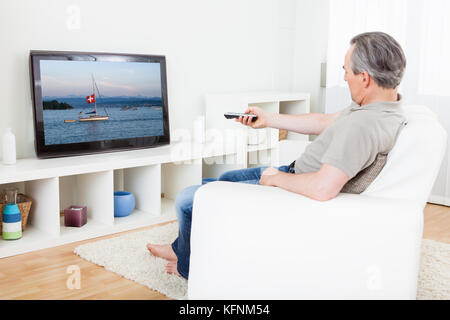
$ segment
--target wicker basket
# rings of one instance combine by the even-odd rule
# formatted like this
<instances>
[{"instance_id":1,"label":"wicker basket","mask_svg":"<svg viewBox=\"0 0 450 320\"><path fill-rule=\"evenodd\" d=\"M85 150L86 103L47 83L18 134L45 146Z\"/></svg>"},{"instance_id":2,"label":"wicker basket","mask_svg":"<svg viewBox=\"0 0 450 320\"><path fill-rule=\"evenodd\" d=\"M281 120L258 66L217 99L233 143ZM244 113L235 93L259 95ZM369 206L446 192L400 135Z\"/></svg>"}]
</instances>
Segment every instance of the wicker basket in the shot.
<instances>
[{"instance_id":1,"label":"wicker basket","mask_svg":"<svg viewBox=\"0 0 450 320\"><path fill-rule=\"evenodd\" d=\"M17 196L17 204L21 213L21 217L22 231L24 231L26 227L27 222L31 207L32 203L32 199L29 197L23 194L19 193ZM2 219L3 213L6 203L3 199L0 202L0 234L2 231Z\"/></svg>"}]
</instances>

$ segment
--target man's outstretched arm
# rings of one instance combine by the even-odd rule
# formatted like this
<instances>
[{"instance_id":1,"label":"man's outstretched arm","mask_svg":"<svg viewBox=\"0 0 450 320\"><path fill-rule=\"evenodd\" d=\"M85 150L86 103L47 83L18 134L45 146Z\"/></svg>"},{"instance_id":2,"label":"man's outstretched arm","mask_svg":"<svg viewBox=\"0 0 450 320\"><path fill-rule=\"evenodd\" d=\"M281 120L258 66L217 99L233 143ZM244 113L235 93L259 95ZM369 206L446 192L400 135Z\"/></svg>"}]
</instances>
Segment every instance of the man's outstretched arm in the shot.
<instances>
[{"instance_id":1,"label":"man's outstretched arm","mask_svg":"<svg viewBox=\"0 0 450 320\"><path fill-rule=\"evenodd\" d=\"M268 113L258 107L249 107L244 113L252 113L257 115L258 119L253 123L251 118L246 116L236 119L236 121L255 129L269 127L277 129L282 129L302 134L313 135L319 135L339 116L340 112L329 114L310 113L306 114L292 115L288 114Z\"/></svg>"},{"instance_id":2,"label":"man's outstretched arm","mask_svg":"<svg viewBox=\"0 0 450 320\"><path fill-rule=\"evenodd\" d=\"M286 173L278 171L276 168L268 168L263 173L260 180L260 184L263 185L279 187L288 191L303 195L318 201L327 201L336 197L339 193L345 184L349 181L349 177L341 170L333 166L326 164L324 164L318 172L299 174Z\"/></svg>"},{"instance_id":3,"label":"man's outstretched arm","mask_svg":"<svg viewBox=\"0 0 450 320\"><path fill-rule=\"evenodd\" d=\"M281 114L275 113L271 115L268 120L268 127L287 130L293 132L310 135L318 135L322 133L327 127L333 123L340 113L340 112L330 114L326 114L312 113L295 115L285 114Z\"/></svg>"}]
</instances>

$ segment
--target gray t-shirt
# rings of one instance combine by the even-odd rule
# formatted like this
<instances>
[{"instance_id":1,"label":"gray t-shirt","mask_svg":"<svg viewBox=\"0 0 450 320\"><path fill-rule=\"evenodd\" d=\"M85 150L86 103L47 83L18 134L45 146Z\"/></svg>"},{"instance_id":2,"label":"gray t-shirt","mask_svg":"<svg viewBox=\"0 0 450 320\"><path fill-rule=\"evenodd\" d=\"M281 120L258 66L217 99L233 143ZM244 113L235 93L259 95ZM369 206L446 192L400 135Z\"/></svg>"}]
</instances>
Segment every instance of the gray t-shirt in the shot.
<instances>
[{"instance_id":1,"label":"gray t-shirt","mask_svg":"<svg viewBox=\"0 0 450 320\"><path fill-rule=\"evenodd\" d=\"M393 147L400 131L406 122L401 105L401 98L400 94L397 102L375 102L362 107L354 102L340 113L333 123L326 128L305 150L301 157L296 160L295 167L295 173L317 172L325 163L340 169L351 179L364 169L371 165L379 153L387 154Z\"/></svg>"}]
</instances>

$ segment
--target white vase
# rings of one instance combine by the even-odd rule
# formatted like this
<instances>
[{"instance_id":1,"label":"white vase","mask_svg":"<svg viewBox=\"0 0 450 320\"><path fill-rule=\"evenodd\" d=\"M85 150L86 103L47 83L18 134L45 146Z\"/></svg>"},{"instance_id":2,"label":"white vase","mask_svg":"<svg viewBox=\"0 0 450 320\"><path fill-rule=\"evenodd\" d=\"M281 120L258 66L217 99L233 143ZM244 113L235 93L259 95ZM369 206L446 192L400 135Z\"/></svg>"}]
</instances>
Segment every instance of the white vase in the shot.
<instances>
[{"instance_id":1,"label":"white vase","mask_svg":"<svg viewBox=\"0 0 450 320\"><path fill-rule=\"evenodd\" d=\"M7 165L11 165L16 163L16 142L14 134L12 132L11 128L7 128L4 134L3 133L2 148L3 164Z\"/></svg>"}]
</instances>

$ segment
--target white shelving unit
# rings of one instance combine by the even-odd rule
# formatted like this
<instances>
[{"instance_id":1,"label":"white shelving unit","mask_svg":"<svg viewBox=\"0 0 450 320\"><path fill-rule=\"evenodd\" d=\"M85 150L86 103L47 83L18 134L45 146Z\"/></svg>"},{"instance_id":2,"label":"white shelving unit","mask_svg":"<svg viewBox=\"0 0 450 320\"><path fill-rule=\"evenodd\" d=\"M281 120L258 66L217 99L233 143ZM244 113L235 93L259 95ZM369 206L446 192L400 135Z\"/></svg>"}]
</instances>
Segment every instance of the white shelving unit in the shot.
<instances>
[{"instance_id":1,"label":"white shelving unit","mask_svg":"<svg viewBox=\"0 0 450 320\"><path fill-rule=\"evenodd\" d=\"M174 200L178 192L190 185L201 184L202 176L201 158L235 153L235 148L212 146L208 144L188 143L178 143L151 149L52 159L20 159L15 166L0 165L0 190L13 185L33 199L32 207L26 229L21 239L12 241L0 240L0 258L128 230L175 220ZM81 228L64 227L64 219L60 215L61 210L73 204L88 206L88 223ZM113 193L118 190L126 190L132 192L136 199L136 208L128 217L114 218L114 202Z\"/></svg>"},{"instance_id":2,"label":"white shelving unit","mask_svg":"<svg viewBox=\"0 0 450 320\"><path fill-rule=\"evenodd\" d=\"M294 113L309 113L309 95L293 93L266 93L255 94L208 95L206 107L207 142L203 144L191 142L180 142L156 148L53 159L19 159L15 165L11 166L0 165L0 190L13 185L33 199L32 207L26 229L21 239L8 241L0 239L0 258L138 228L175 220L174 200L179 191L190 185L201 184L202 177L216 177L224 171L250 166L248 159L257 152L260 159L261 152L268 152L268 160L277 166L283 148L292 149L292 144L305 143L309 137L289 133L288 140L278 144L278 130L266 130L267 138L264 144L253 146L247 146L247 128L231 121L227 121L223 116L224 111L243 111L248 105L257 105L271 112ZM114 218L114 202L113 193L118 190L126 190L132 192L137 200L135 210L128 217ZM86 205L88 209L88 223L81 228L65 227L60 212L69 205ZM231 136L225 136L224 131L231 129Z\"/></svg>"}]
</instances>

